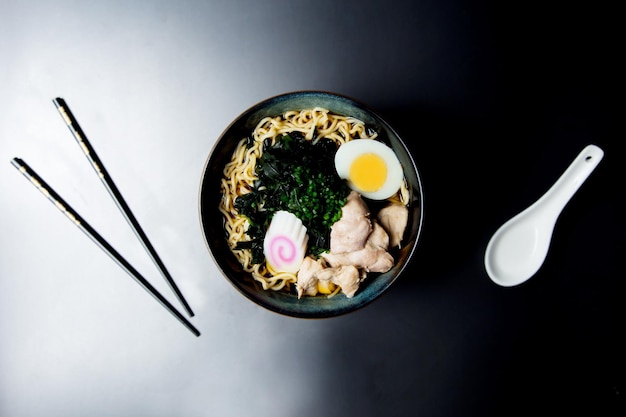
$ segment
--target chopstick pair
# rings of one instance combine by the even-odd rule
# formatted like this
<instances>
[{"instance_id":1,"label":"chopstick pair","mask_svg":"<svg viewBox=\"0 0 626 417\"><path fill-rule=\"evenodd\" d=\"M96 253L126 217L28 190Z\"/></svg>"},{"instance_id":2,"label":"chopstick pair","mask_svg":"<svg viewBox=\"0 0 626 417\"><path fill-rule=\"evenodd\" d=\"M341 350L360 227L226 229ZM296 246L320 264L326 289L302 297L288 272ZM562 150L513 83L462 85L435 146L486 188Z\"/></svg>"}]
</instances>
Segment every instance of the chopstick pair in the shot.
<instances>
[{"instance_id":1,"label":"chopstick pair","mask_svg":"<svg viewBox=\"0 0 626 417\"><path fill-rule=\"evenodd\" d=\"M21 158L14 158L11 163L62 212L130 275L164 307L197 337L201 334L166 298L165 298L91 226L68 204L33 170ZM194 314L163 263L116 186L67 105L63 99L57 97L53 101L59 112L94 169L137 236L176 296L190 316Z\"/></svg>"}]
</instances>

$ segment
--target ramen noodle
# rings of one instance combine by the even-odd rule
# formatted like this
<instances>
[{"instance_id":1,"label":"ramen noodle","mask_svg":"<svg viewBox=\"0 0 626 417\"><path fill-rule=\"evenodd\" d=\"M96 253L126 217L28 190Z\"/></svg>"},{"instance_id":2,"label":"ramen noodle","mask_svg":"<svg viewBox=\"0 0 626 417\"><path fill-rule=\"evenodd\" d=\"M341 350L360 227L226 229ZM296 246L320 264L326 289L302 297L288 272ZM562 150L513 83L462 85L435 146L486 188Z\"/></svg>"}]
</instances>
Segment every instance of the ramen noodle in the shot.
<instances>
[{"instance_id":1,"label":"ramen noodle","mask_svg":"<svg viewBox=\"0 0 626 417\"><path fill-rule=\"evenodd\" d=\"M247 218L239 213L234 204L238 197L251 191L257 178L255 170L257 161L262 156L264 144L268 141L273 146L281 136L294 132L300 132L306 139L314 143L323 138L331 139L339 145L351 140L359 138L375 139L378 134L367 129L364 123L356 118L337 115L324 108L315 108L298 111L287 111L283 115L263 118L252 132L251 140L242 138L233 153L231 160L224 168L221 183L222 198L219 209L224 216L224 226L229 247L243 268L266 290L275 290L288 289L297 279L297 273L277 272L269 270L265 262L253 263L250 249L242 249L237 247L238 242L247 242L251 238L246 234L249 224ZM408 192L404 185L399 194L399 200L405 203L408 199Z\"/></svg>"}]
</instances>

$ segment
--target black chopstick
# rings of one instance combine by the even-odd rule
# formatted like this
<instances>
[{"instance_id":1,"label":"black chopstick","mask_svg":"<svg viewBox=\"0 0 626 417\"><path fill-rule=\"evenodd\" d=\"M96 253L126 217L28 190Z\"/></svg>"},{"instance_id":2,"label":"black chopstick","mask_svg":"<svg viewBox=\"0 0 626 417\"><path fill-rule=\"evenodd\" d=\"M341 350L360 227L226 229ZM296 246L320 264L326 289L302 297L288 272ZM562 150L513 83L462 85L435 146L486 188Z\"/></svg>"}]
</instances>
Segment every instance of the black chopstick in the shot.
<instances>
[{"instance_id":1,"label":"black chopstick","mask_svg":"<svg viewBox=\"0 0 626 417\"><path fill-rule=\"evenodd\" d=\"M179 301L190 316L194 316L194 314L175 282L135 217L92 146L65 101L61 98L55 98L53 102L68 127L87 158L121 211L129 224L160 271Z\"/></svg>"},{"instance_id":2,"label":"black chopstick","mask_svg":"<svg viewBox=\"0 0 626 417\"><path fill-rule=\"evenodd\" d=\"M69 219L126 271L138 283L146 290L164 307L195 335L200 337L200 332L165 298L127 261L92 227L68 204L34 171L20 158L15 158L10 162Z\"/></svg>"}]
</instances>

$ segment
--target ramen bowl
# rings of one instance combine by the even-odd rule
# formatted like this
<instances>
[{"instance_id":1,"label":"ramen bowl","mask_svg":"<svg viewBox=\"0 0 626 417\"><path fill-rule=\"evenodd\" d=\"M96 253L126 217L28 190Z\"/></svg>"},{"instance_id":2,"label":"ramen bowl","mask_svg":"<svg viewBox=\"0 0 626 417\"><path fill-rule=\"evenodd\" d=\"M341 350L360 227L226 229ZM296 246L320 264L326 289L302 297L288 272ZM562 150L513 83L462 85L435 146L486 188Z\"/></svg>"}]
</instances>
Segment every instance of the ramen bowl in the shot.
<instances>
[{"instance_id":1,"label":"ramen bowl","mask_svg":"<svg viewBox=\"0 0 626 417\"><path fill-rule=\"evenodd\" d=\"M415 252L421 232L423 220L423 200L421 180L415 163L406 145L392 127L378 115L364 105L350 98L332 93L316 91L301 91L276 96L265 100L247 109L228 126L214 144L203 169L199 193L199 210L202 232L210 254L226 279L244 296L258 305L276 313L299 318L324 318L338 316L360 309L377 299L389 289L408 266ZM323 295L298 297L294 290L266 290L243 268L230 249L224 227L224 216L218 209L222 198L221 183L225 166L231 159L234 150L243 138L249 137L259 122L267 116L279 116L287 111L308 109L320 106L335 114L353 117L376 129L379 133L378 139L384 142L393 149L402 165L409 192L409 217L401 248L392 252L395 260L394 266L387 273L369 273L353 297L348 298L342 292L330 297Z\"/></svg>"}]
</instances>

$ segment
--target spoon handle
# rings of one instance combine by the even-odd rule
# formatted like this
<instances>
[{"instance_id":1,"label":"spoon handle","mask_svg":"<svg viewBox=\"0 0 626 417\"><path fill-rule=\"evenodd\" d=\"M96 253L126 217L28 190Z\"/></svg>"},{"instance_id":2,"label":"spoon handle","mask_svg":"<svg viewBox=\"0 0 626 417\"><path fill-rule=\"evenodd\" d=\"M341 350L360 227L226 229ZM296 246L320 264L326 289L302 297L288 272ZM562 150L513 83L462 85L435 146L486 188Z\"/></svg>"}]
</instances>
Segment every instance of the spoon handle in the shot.
<instances>
[{"instance_id":1,"label":"spoon handle","mask_svg":"<svg viewBox=\"0 0 626 417\"><path fill-rule=\"evenodd\" d=\"M587 145L553 185L537 202L537 206L542 206L554 215L555 220L569 201L603 158L604 154L602 149L595 145Z\"/></svg>"}]
</instances>

